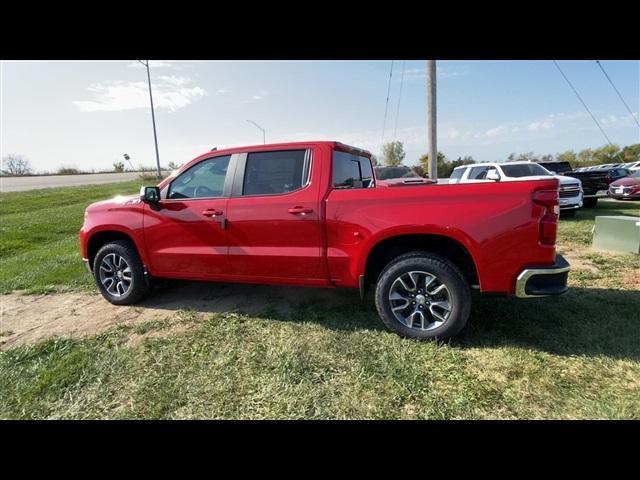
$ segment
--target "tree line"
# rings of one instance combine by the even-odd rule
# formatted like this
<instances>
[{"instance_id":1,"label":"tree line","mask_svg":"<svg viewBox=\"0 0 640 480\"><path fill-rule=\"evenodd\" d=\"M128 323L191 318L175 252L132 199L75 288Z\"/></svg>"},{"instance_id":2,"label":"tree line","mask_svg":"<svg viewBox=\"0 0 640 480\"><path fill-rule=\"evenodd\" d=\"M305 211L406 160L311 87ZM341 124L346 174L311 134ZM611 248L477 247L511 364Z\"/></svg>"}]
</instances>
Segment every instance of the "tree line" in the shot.
<instances>
[{"instance_id":1,"label":"tree line","mask_svg":"<svg viewBox=\"0 0 640 480\"><path fill-rule=\"evenodd\" d=\"M9 154L2 157L2 161L0 165L0 175L5 176L27 176L36 174L28 158L20 154ZM74 166L60 166L54 173L48 172L41 172L40 175L47 175L51 174L64 175L95 173L107 173L140 172L155 171L157 167L146 167L139 163L137 171L129 161L131 168L127 169L124 162L118 160L113 162L113 170L100 170L96 172L94 168L90 171L78 169ZM175 170L181 166L171 160L166 166L161 166L161 170ZM126 153L125 158L128 162L130 157Z\"/></svg>"},{"instance_id":2,"label":"tree line","mask_svg":"<svg viewBox=\"0 0 640 480\"><path fill-rule=\"evenodd\" d=\"M622 147L615 145L606 145L593 149L588 148L579 151L569 150L560 153L539 155L533 152L519 153L512 153L503 160L509 162L516 161L531 161L535 162L546 161L568 161L573 169L582 167L614 163L623 163L640 161L640 143ZM374 165L395 166L401 165L405 157L403 142L395 141L383 144L382 158L381 162L374 156ZM447 158L440 150L437 155L437 161L438 177L445 178L449 177L454 168L463 165L478 163L472 156L459 157L454 160ZM410 167L416 174L423 176L428 173L429 155L424 153L419 159L419 163Z\"/></svg>"}]
</instances>

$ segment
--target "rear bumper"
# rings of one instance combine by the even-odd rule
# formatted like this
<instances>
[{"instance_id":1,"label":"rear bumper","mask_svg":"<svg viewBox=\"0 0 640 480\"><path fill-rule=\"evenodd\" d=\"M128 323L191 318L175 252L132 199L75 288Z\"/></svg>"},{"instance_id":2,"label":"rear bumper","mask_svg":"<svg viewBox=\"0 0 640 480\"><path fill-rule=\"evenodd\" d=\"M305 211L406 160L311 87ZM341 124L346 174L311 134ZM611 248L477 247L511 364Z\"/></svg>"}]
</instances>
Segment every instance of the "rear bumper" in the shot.
<instances>
[{"instance_id":1,"label":"rear bumper","mask_svg":"<svg viewBox=\"0 0 640 480\"><path fill-rule=\"evenodd\" d=\"M524 269L518 276L516 282L516 297L523 298L538 297L552 295L559 295L565 293L568 289L567 281L570 268L569 263L560 255L556 255L555 263L551 266L547 267L537 267Z\"/></svg>"}]
</instances>

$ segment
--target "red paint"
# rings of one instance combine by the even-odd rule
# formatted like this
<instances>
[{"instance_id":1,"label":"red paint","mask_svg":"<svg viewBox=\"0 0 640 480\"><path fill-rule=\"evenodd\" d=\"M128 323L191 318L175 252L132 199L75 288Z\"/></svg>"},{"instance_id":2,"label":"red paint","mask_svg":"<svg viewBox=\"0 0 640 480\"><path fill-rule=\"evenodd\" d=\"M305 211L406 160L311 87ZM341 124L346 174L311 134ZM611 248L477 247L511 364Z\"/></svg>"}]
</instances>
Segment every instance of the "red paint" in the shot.
<instances>
[{"instance_id":1,"label":"red paint","mask_svg":"<svg viewBox=\"0 0 640 480\"><path fill-rule=\"evenodd\" d=\"M557 217L553 211L558 197L534 192L557 190L557 179L514 182L458 184L425 184L359 189L331 189L332 150L353 151L351 147L333 142L306 142L234 148L205 153L181 168L181 172L198 162L218 155L288 149L312 149L310 183L299 190L283 194L208 199L162 200L157 207L145 204L136 199L99 202L89 206L80 235L83 257L88 258L88 242L97 233L105 231L121 232L132 239L151 275L159 277L275 284L358 287L369 254L379 242L400 235L423 234L441 235L455 240L467 249L474 261L482 291L514 293L516 276L524 267L554 264ZM171 178L158 184L161 189L170 182Z\"/></svg>"}]
</instances>

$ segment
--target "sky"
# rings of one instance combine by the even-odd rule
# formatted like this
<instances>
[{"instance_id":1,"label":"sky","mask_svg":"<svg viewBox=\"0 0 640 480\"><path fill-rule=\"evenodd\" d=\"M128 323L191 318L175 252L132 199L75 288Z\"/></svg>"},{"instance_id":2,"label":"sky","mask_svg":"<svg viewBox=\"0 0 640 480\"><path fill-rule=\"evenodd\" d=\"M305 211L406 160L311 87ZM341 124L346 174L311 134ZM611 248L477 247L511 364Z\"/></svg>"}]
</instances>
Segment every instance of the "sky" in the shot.
<instances>
[{"instance_id":1,"label":"sky","mask_svg":"<svg viewBox=\"0 0 640 480\"><path fill-rule=\"evenodd\" d=\"M427 150L426 62L394 60L390 85L391 61L151 61L151 76L161 165L181 164L211 149L262 143L262 132L246 120L252 120L265 128L267 143L310 140L336 140L380 154L382 143L397 140L404 142L406 165L414 165ZM0 154L24 154L36 171L54 171L63 166L89 170L109 169L127 153L134 165L155 166L155 153L145 67L135 60L115 61L1 61L0 66ZM437 61L438 149L451 159L469 155L480 161L502 161L511 153L533 152L541 154L600 147L607 141L552 61ZM594 61L563 61L558 62L612 142L621 146L640 142L640 130ZM601 63L636 116L640 110L640 61L602 61Z\"/></svg>"}]
</instances>

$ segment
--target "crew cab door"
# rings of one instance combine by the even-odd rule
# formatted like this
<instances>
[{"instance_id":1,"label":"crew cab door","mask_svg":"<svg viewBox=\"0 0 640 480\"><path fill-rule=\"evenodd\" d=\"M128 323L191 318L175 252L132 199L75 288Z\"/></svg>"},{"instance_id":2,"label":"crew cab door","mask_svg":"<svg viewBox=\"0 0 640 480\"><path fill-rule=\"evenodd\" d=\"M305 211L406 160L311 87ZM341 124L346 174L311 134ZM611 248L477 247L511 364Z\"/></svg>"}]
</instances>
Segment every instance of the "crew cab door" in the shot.
<instances>
[{"instance_id":1,"label":"crew cab door","mask_svg":"<svg viewBox=\"0 0 640 480\"><path fill-rule=\"evenodd\" d=\"M158 205L145 205L144 238L153 273L179 278L205 278L227 273L228 235L226 229L226 219L228 198L230 191L236 155L225 155L203 159L180 174L165 187L161 193L161 199Z\"/></svg>"},{"instance_id":2,"label":"crew cab door","mask_svg":"<svg viewBox=\"0 0 640 480\"><path fill-rule=\"evenodd\" d=\"M227 207L229 244L228 270L231 275L256 279L267 278L285 282L289 279L307 279L311 283L327 278L322 260L323 233L320 208L319 169L313 167L313 148L290 149L249 152L239 156L230 199Z\"/></svg>"}]
</instances>

